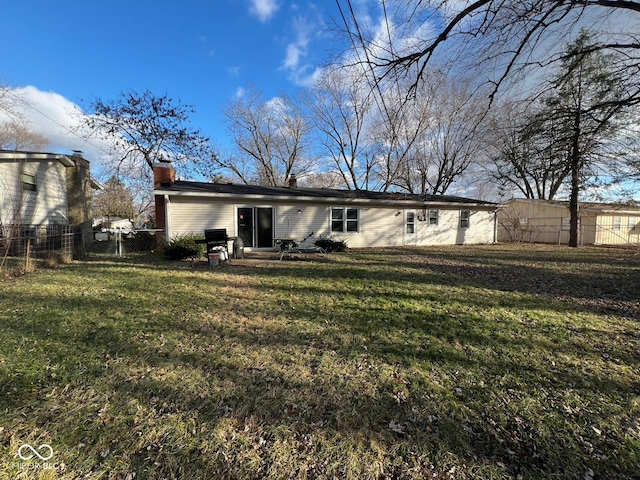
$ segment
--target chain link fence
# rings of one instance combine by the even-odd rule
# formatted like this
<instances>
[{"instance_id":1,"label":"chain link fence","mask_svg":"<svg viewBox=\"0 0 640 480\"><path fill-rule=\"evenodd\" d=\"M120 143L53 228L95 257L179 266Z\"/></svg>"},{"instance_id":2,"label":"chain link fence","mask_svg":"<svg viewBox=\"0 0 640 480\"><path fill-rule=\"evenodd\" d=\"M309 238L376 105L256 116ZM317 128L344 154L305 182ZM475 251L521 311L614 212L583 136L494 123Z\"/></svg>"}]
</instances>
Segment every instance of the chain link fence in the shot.
<instances>
[{"instance_id":1,"label":"chain link fence","mask_svg":"<svg viewBox=\"0 0 640 480\"><path fill-rule=\"evenodd\" d=\"M88 238L82 229L66 225L26 225L0 225L0 274L20 274L32 271L39 266L51 267L60 264L68 263L75 259L83 259L90 255L106 255L121 256L134 253L153 252L161 246L163 229L136 230L114 229L105 231L93 232L92 238Z\"/></svg>"},{"instance_id":2,"label":"chain link fence","mask_svg":"<svg viewBox=\"0 0 640 480\"><path fill-rule=\"evenodd\" d=\"M109 229L109 230L94 232L92 242L87 246L88 253L120 256L133 253L153 252L161 246L163 229L147 229L141 230L119 229Z\"/></svg>"},{"instance_id":3,"label":"chain link fence","mask_svg":"<svg viewBox=\"0 0 640 480\"><path fill-rule=\"evenodd\" d=\"M81 229L65 225L22 225L0 225L0 272L9 273L22 273L31 271L39 264L52 265L62 263L67 263L73 259L84 256L84 234Z\"/></svg>"}]
</instances>

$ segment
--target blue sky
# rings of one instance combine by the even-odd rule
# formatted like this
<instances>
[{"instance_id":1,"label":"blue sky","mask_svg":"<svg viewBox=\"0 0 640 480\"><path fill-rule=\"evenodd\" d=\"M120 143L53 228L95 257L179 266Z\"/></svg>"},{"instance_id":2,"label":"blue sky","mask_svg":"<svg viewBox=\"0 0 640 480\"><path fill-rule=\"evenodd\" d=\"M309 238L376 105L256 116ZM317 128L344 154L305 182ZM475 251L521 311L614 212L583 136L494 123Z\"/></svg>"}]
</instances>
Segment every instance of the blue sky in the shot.
<instances>
[{"instance_id":1,"label":"blue sky","mask_svg":"<svg viewBox=\"0 0 640 480\"><path fill-rule=\"evenodd\" d=\"M62 124L70 104L79 104L92 97L115 98L120 91L131 89L148 89L157 94L168 94L184 103L194 105L198 113L192 117L192 123L214 139L225 136L221 107L241 89L252 83L269 98L284 93L295 93L298 88L309 83L317 69L327 61L331 51L337 49L330 22L339 14L334 0L292 2L283 0L197 0L167 1L110 0L105 2L23 0L4 2L0 31L0 81L15 87L27 88L26 97L45 115ZM65 136L50 132L53 122L37 112L30 111L28 118L53 139L52 150L67 150L78 145L62 145Z\"/></svg>"}]
</instances>

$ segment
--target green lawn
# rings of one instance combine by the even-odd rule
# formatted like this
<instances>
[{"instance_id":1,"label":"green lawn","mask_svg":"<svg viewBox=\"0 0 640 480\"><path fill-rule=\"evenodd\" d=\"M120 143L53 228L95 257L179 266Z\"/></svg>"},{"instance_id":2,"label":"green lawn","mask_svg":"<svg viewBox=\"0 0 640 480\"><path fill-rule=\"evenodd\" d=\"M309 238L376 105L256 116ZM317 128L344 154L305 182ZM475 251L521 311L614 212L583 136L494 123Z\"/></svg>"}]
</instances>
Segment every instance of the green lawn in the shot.
<instances>
[{"instance_id":1,"label":"green lawn","mask_svg":"<svg viewBox=\"0 0 640 480\"><path fill-rule=\"evenodd\" d=\"M640 256L637 250L512 246L384 249L331 255L328 262L288 261L210 269L205 263L167 262L153 257L101 258L0 281L0 478L124 479L324 478L383 479L409 478L476 479L520 478L615 479L640 478ZM51 446L55 454L48 460L21 460L17 454L23 444Z\"/></svg>"}]
</instances>

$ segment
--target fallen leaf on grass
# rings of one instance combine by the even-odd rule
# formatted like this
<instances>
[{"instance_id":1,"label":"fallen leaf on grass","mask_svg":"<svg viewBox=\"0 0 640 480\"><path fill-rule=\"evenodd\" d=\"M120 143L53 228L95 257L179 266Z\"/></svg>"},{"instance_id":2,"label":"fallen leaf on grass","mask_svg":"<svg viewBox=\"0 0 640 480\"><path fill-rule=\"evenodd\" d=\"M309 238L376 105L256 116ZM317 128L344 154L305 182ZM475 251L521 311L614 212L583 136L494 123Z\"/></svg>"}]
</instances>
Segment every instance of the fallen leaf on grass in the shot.
<instances>
[{"instance_id":1,"label":"fallen leaf on grass","mask_svg":"<svg viewBox=\"0 0 640 480\"><path fill-rule=\"evenodd\" d=\"M399 424L392 420L391 420L388 426L391 430L395 432L400 434L404 434L405 430L402 424Z\"/></svg>"}]
</instances>

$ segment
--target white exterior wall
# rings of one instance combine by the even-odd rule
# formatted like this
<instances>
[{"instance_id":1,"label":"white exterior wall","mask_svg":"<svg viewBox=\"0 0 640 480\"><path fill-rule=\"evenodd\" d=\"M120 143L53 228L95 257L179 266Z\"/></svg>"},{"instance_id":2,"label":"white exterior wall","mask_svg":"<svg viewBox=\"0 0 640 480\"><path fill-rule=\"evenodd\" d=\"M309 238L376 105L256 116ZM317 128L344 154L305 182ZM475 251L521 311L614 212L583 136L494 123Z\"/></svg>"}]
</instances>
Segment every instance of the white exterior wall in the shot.
<instances>
[{"instance_id":1,"label":"white exterior wall","mask_svg":"<svg viewBox=\"0 0 640 480\"><path fill-rule=\"evenodd\" d=\"M274 235L276 237L307 238L313 231L313 237L324 235L328 232L328 220L329 210L326 205L316 205L312 204L302 205L275 205L274 212L275 210ZM314 238L310 238L307 243L312 243ZM302 213L297 213L299 209Z\"/></svg>"},{"instance_id":2,"label":"white exterior wall","mask_svg":"<svg viewBox=\"0 0 640 480\"><path fill-rule=\"evenodd\" d=\"M168 205L168 236L171 238L186 234L203 234L205 229L222 228L227 229L228 236L236 236L237 232L235 213L235 205L213 199L200 197L201 198L172 196Z\"/></svg>"},{"instance_id":3,"label":"white exterior wall","mask_svg":"<svg viewBox=\"0 0 640 480\"><path fill-rule=\"evenodd\" d=\"M400 207L346 203L319 204L313 203L270 202L263 200L230 201L203 196L171 195L168 205L167 234L171 237L192 233L198 235L211 228L226 228L228 236L238 236L237 217L237 207L273 207L273 236L277 238L288 237L302 239L313 233L310 243L319 236L329 234L338 239L346 240L349 247L354 248L414 245L431 245L492 243L494 239L494 211L470 209L470 224L469 228L459 228L461 208L439 208L439 225L429 225L429 221L416 221L422 210ZM332 207L359 208L359 231L338 233L330 231ZM407 234L405 221L407 211L414 211L416 215L415 235Z\"/></svg>"},{"instance_id":4,"label":"white exterior wall","mask_svg":"<svg viewBox=\"0 0 640 480\"><path fill-rule=\"evenodd\" d=\"M68 207L65 166L57 161L41 161L35 162L21 161L19 162L0 162L0 221L7 223L34 224L68 224ZM27 191L21 192L21 173L36 176L36 191Z\"/></svg>"}]
</instances>

